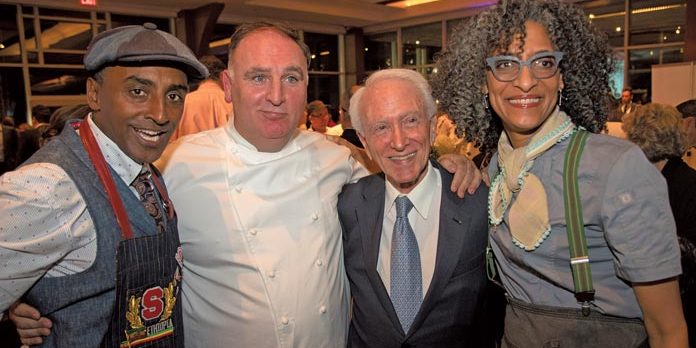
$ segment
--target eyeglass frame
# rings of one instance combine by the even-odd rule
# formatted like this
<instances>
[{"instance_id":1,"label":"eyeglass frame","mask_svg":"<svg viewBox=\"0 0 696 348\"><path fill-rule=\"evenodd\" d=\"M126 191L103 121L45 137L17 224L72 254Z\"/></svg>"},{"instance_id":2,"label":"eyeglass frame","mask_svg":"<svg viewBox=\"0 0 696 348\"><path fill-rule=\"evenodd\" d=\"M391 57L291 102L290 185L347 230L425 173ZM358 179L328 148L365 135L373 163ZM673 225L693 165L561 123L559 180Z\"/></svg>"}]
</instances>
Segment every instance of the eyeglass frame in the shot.
<instances>
[{"instance_id":1,"label":"eyeglass frame","mask_svg":"<svg viewBox=\"0 0 696 348\"><path fill-rule=\"evenodd\" d=\"M536 79L547 79L554 76L560 67L560 63L564 57L564 53L559 51L552 51L550 52L546 51L544 52L540 52L523 61L515 56L505 55L489 57L485 59L487 68L491 71L496 80L503 82L509 82L513 81L519 77L524 67L527 67L532 75ZM556 61L556 68L553 74L544 78L537 77L530 65L534 62L534 61L543 57L553 57ZM520 67L514 78L507 80L502 79L496 74L495 63L501 60L509 60L517 62Z\"/></svg>"}]
</instances>

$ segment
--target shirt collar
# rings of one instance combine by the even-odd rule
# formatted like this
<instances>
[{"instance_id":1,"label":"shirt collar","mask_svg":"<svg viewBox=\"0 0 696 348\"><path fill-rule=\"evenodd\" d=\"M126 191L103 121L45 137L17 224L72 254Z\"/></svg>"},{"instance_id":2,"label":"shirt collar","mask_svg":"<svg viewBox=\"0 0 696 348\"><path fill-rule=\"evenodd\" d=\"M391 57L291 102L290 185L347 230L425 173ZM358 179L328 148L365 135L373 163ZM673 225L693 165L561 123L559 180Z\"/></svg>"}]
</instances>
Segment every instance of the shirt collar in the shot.
<instances>
[{"instance_id":1,"label":"shirt collar","mask_svg":"<svg viewBox=\"0 0 696 348\"><path fill-rule=\"evenodd\" d=\"M234 122L227 122L226 128L229 135L237 146L257 154L270 158L274 158L280 156L284 156L286 153L293 152L300 150L303 146L296 141L300 133L300 129L295 129L292 137L284 147L279 152L261 152L238 132L234 126Z\"/></svg>"},{"instance_id":2,"label":"shirt collar","mask_svg":"<svg viewBox=\"0 0 696 348\"><path fill-rule=\"evenodd\" d=\"M97 143L103 155L106 162L113 168L116 173L126 184L130 185L142 170L143 165L133 160L120 149L117 144L101 131L92 119L92 114L90 113L87 118L87 122L95 137Z\"/></svg>"},{"instance_id":3,"label":"shirt collar","mask_svg":"<svg viewBox=\"0 0 696 348\"><path fill-rule=\"evenodd\" d=\"M230 136L234 141L235 143L244 148L253 151L258 151L256 147L245 139L236 129L234 126L234 122L228 122L228 128Z\"/></svg>"},{"instance_id":4,"label":"shirt collar","mask_svg":"<svg viewBox=\"0 0 696 348\"><path fill-rule=\"evenodd\" d=\"M412 203L415 209L423 219L427 219L430 211L433 196L436 192L435 187L437 187L437 173L434 167L428 162L425 176L421 182L417 184L417 186L406 195ZM395 208L395 199L402 195L389 181L385 180L386 190L386 202L390 202L389 211Z\"/></svg>"}]
</instances>

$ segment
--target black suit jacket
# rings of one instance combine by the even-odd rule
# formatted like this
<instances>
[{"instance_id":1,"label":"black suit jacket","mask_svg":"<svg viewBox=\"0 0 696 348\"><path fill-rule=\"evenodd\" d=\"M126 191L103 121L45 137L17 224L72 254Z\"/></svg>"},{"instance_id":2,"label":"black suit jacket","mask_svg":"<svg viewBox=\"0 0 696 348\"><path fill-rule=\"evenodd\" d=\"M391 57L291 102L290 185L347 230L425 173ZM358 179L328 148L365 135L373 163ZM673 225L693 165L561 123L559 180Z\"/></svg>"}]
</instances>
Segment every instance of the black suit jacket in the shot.
<instances>
[{"instance_id":1,"label":"black suit jacket","mask_svg":"<svg viewBox=\"0 0 696 348\"><path fill-rule=\"evenodd\" d=\"M345 186L338 203L339 215L343 231L345 266L350 283L353 300L352 317L348 340L351 347L479 347L483 335L478 325L487 279L485 273L485 250L487 243L487 189L480 187L475 194L461 199L449 190L452 176L444 170L440 170L442 181L442 193L436 261L433 277L422 304L409 332L404 333L387 292L377 271L377 263L383 220L385 192L385 178L381 173L367 177L354 184Z\"/></svg>"}]
</instances>

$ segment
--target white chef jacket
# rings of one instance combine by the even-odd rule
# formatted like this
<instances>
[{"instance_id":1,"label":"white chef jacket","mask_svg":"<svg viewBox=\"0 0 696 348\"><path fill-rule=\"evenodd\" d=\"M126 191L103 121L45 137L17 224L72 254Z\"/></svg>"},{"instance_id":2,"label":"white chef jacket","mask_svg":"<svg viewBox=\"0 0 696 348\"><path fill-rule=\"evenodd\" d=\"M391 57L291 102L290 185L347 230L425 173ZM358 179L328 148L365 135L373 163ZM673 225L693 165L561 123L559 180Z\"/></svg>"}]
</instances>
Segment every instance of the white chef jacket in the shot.
<instances>
[{"instance_id":1,"label":"white chef jacket","mask_svg":"<svg viewBox=\"0 0 696 348\"><path fill-rule=\"evenodd\" d=\"M350 150L327 140L324 135L298 130L296 135L280 152L270 153L259 152L239 135L230 121L227 126L185 137L170 145L159 164L178 215L178 225L184 256L182 295L187 347L345 347L348 326L349 290L343 264L341 231L337 211L337 199L343 185L369 174L362 166L350 157Z\"/></svg>"}]
</instances>

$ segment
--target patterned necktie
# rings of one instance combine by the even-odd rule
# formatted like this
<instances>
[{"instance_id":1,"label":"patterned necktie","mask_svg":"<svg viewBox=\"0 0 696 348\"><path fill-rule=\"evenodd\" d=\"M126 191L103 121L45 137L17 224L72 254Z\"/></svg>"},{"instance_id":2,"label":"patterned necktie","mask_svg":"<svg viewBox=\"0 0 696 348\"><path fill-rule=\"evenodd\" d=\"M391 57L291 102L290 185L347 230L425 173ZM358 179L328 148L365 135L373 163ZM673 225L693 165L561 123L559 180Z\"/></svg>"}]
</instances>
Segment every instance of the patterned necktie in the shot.
<instances>
[{"instance_id":1,"label":"patterned necktie","mask_svg":"<svg viewBox=\"0 0 696 348\"><path fill-rule=\"evenodd\" d=\"M392 238L390 275L391 279L390 286L392 302L404 332L408 332L422 302L422 285L421 264L417 240L408 220L408 213L414 206L406 196L400 196L395 200L397 215Z\"/></svg>"},{"instance_id":2,"label":"patterned necktie","mask_svg":"<svg viewBox=\"0 0 696 348\"><path fill-rule=\"evenodd\" d=\"M162 233L165 231L164 220L164 215L156 196L154 186L151 180L151 171L145 166L141 172L132 183L131 186L135 188L139 196L144 208L149 215L152 216L155 221L158 233Z\"/></svg>"}]
</instances>

